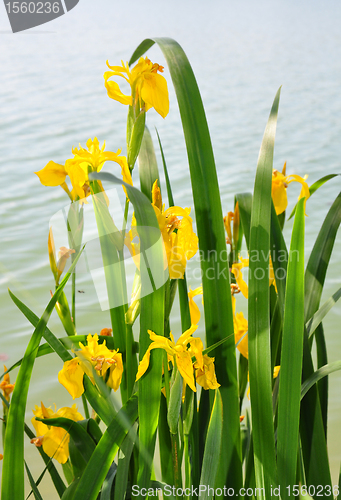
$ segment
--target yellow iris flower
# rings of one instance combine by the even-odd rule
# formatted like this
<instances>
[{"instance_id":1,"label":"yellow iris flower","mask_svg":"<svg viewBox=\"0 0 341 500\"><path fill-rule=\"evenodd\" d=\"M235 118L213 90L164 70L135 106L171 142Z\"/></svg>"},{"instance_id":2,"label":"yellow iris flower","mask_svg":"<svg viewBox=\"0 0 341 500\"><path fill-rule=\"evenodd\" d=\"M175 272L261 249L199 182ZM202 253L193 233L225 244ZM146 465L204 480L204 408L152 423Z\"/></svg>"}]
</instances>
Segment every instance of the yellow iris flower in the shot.
<instances>
[{"instance_id":1,"label":"yellow iris flower","mask_svg":"<svg viewBox=\"0 0 341 500\"><path fill-rule=\"evenodd\" d=\"M236 306L236 300L234 296L234 291L232 288L232 297L233 317L235 340L236 345L239 341L239 344L236 346L241 353L244 357L248 358L248 339L247 334L244 338L244 336L248 330L248 322L245 318L242 312L237 313L235 312ZM200 312L198 307L193 298L198 295L203 293L202 285L201 286L193 290L190 289L188 293L189 301L189 305L191 320L192 325L199 322L200 318ZM197 382L201 385L200 383L197 377ZM244 281L246 289L247 291L247 286ZM208 367L211 365L208 362ZM207 368L208 373L210 368ZM245 263L246 259L243 259Z\"/></svg>"},{"instance_id":2,"label":"yellow iris flower","mask_svg":"<svg viewBox=\"0 0 341 500\"><path fill-rule=\"evenodd\" d=\"M167 82L165 78L157 72L162 73L164 68L156 63L153 64L148 58L141 57L136 65L130 70L128 63L122 61L122 66L110 66L107 61L107 66L113 71L107 71L104 73L105 85L109 97L123 104L131 106L138 103L141 109L144 105L146 111L153 107L164 119L169 111L169 100ZM115 81L109 80L112 76L119 76L125 79L129 84L131 88L131 95L126 95L122 93L119 86Z\"/></svg>"},{"instance_id":3,"label":"yellow iris flower","mask_svg":"<svg viewBox=\"0 0 341 500\"><path fill-rule=\"evenodd\" d=\"M249 266L249 259L245 259L240 256L239 257L240 262L238 264L237 262L232 264L232 268L231 271L234 275L238 286L240 291L241 291L245 298L248 298L248 286L246 282L244 281L243 276L241 270L242 269Z\"/></svg>"},{"instance_id":4,"label":"yellow iris flower","mask_svg":"<svg viewBox=\"0 0 341 500\"><path fill-rule=\"evenodd\" d=\"M46 425L42 422L36 420L37 417L45 419L62 417L67 418L76 422L85 418L78 412L75 403L72 408L64 407L55 412L50 408L46 408L41 402L41 407L35 406L35 410L33 410L34 417L32 419L32 423L35 429L37 437L30 442L38 446L43 446L43 450L48 456L56 459L59 463L63 464L68 460L69 454L69 445L70 435L63 428Z\"/></svg>"},{"instance_id":5,"label":"yellow iris flower","mask_svg":"<svg viewBox=\"0 0 341 500\"><path fill-rule=\"evenodd\" d=\"M3 392L3 394L6 400L9 402L10 398L10 394L13 392L15 384L11 384L10 381L10 377L8 373L5 375L4 375L3 379L0 384L0 388ZM4 364L4 372L8 371L7 370L6 366Z\"/></svg>"},{"instance_id":6,"label":"yellow iris flower","mask_svg":"<svg viewBox=\"0 0 341 500\"><path fill-rule=\"evenodd\" d=\"M232 247L237 245L239 236L239 229L240 221L239 206L238 201L235 206L235 212L228 212L227 216L224 219L224 224L227 236L226 242ZM233 229L231 231L231 222Z\"/></svg>"},{"instance_id":7,"label":"yellow iris flower","mask_svg":"<svg viewBox=\"0 0 341 500\"><path fill-rule=\"evenodd\" d=\"M240 262L236 262L232 264L232 268L231 271L234 275L237 283L238 291L241 291L244 297L248 299L248 286L243 277L242 273L242 269L249 266L249 259L245 259L239 255ZM276 291L277 293L277 287L276 283L275 276L271 255L269 255L269 286L274 285Z\"/></svg>"},{"instance_id":8,"label":"yellow iris flower","mask_svg":"<svg viewBox=\"0 0 341 500\"><path fill-rule=\"evenodd\" d=\"M192 325L189 329L182 334L176 343L170 333L171 340L162 336L156 335L153 331L147 330L152 341L139 365L136 380L139 380L148 368L150 360L150 353L152 349L160 348L166 350L168 357L168 361L175 362L178 369L183 379L184 384L183 395L186 383L196 393L195 381L205 389L215 389L221 386L217 381L215 373L214 360L207 355L203 355L203 343L199 337L192 337L192 335L197 328L197 325ZM195 358L194 365L191 358Z\"/></svg>"},{"instance_id":9,"label":"yellow iris flower","mask_svg":"<svg viewBox=\"0 0 341 500\"><path fill-rule=\"evenodd\" d=\"M199 308L195 302L194 297L198 295L203 294L203 289L201 284L200 286L193 290L189 288L188 296L189 300L189 307L191 320L191 324L198 324L199 321L201 316Z\"/></svg>"},{"instance_id":10,"label":"yellow iris flower","mask_svg":"<svg viewBox=\"0 0 341 500\"><path fill-rule=\"evenodd\" d=\"M233 319L234 326L235 342L237 345L236 347L245 358L248 359L248 335L244 335L248 332L248 322L245 318L242 312L237 313L235 312L236 308L236 300L233 294L232 297Z\"/></svg>"},{"instance_id":11,"label":"yellow iris flower","mask_svg":"<svg viewBox=\"0 0 341 500\"><path fill-rule=\"evenodd\" d=\"M171 279L183 279L187 261L193 257L198 249L198 238L193 231L192 220L189 216L191 209L174 206L164 210L164 206L162 203L161 192L155 180L152 190L152 203L163 239L169 268L169 275Z\"/></svg>"},{"instance_id":12,"label":"yellow iris flower","mask_svg":"<svg viewBox=\"0 0 341 500\"><path fill-rule=\"evenodd\" d=\"M286 191L289 184L293 182L299 182L302 186L301 192L298 199L305 197L305 203L310 195L309 188L306 182L307 175L303 178L297 175L286 176L286 162L283 168L282 173L277 171L278 170L273 170L272 179L272 197L277 216L282 213L286 210L288 204L287 193Z\"/></svg>"},{"instance_id":13,"label":"yellow iris flower","mask_svg":"<svg viewBox=\"0 0 341 500\"><path fill-rule=\"evenodd\" d=\"M190 208L183 208L175 206L165 210L162 201L160 190L155 180L152 190L152 205L154 209L162 236L165 249L165 269L168 265L170 279L183 279L187 261L194 256L198 249L198 239L196 235L193 231L192 220L190 216ZM140 268L139 255L140 247L139 243L133 243L134 238L138 235L135 216L132 219L131 229L125 238L125 243L129 250L134 260L136 266Z\"/></svg>"},{"instance_id":14,"label":"yellow iris flower","mask_svg":"<svg viewBox=\"0 0 341 500\"><path fill-rule=\"evenodd\" d=\"M58 380L67 390L74 399L81 396L84 392L83 379L84 373L88 375L93 384L95 383L94 376L94 369L100 377L106 377L108 369L109 371L107 385L116 392L121 382L123 371L122 354L115 350L111 351L106 346L106 341L98 345L98 336L96 333L93 337L90 333L87 337L87 344L85 347L80 341L79 344L81 350L76 352L76 357L71 360L65 362L63 368L58 375Z\"/></svg>"},{"instance_id":15,"label":"yellow iris flower","mask_svg":"<svg viewBox=\"0 0 341 500\"><path fill-rule=\"evenodd\" d=\"M166 337L160 336L148 329L148 333L152 341L139 365L136 380L139 380L148 368L150 360L150 354L151 350L158 348L164 349L167 353L170 360L174 362L174 359L180 373L184 380L195 393L196 391L194 376L193 371L192 354L187 347L189 344L193 344L196 359L202 367L202 349L200 358L200 348L198 351L198 342L192 337L192 333L197 329L197 325L192 325L189 329L182 334L176 343L175 342L172 334L170 334L171 340L167 339Z\"/></svg>"},{"instance_id":16,"label":"yellow iris flower","mask_svg":"<svg viewBox=\"0 0 341 500\"><path fill-rule=\"evenodd\" d=\"M204 366L200 367L199 363L195 362L194 365L195 370L196 382L206 390L211 389L216 389L221 386L217 381L215 371L214 362L215 358L209 357L206 353L203 357L203 365Z\"/></svg>"},{"instance_id":17,"label":"yellow iris flower","mask_svg":"<svg viewBox=\"0 0 341 500\"><path fill-rule=\"evenodd\" d=\"M96 172L100 171L103 165L107 161L113 161L117 163L121 166L121 171L124 181L132 185L132 180L126 157L120 156L121 150L116 153L105 150L105 141L100 149L98 140L95 136L94 140L90 139L86 143L87 149L81 147L72 149L73 158L66 160L65 165L61 165L51 161L41 170L36 172L42 184L46 186L54 186L61 185L73 200L86 198L90 193L88 174L88 170ZM65 181L67 175L69 176L73 189L71 194L69 191ZM102 184L98 181L101 188L103 190Z\"/></svg>"}]
</instances>

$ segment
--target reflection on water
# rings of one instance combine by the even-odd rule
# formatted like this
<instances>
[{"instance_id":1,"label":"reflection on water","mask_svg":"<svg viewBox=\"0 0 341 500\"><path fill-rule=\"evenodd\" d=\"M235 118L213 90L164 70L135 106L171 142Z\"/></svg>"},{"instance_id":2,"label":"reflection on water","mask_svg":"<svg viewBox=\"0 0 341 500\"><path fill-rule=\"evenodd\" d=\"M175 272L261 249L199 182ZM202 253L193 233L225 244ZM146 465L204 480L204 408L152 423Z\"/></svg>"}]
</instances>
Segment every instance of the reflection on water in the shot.
<instances>
[{"instance_id":1,"label":"reflection on water","mask_svg":"<svg viewBox=\"0 0 341 500\"><path fill-rule=\"evenodd\" d=\"M47 247L48 223L52 215L65 205L66 200L61 188L44 188L32 171L40 170L50 159L62 164L71 154L71 147L94 136L107 141L107 150L124 149L126 108L107 98L103 82L106 59L113 65L127 59L144 38L152 36L171 36L182 45L190 60L199 83L211 132L225 212L232 209L234 192L252 190L259 148L270 107L278 87L283 84L275 154L275 167L280 169L286 160L288 174L309 175L310 184L328 172L340 172L341 99L340 94L341 70L340 3L330 1L326 10L321 4L303 1L297 6L294 2L262 1L255 3L217 0L213 2L148 1L128 0L123 4L118 2L82 0L72 11L39 30L8 36L8 20L3 16L0 22L0 66L0 124L2 192L0 208L1 268L1 339L0 356L8 355L8 366L23 355L32 328L12 303L7 292L8 287L39 315L48 301L53 282L48 263ZM186 155L179 127L180 120L169 76L166 69L172 101L169 115L165 121L152 111L148 112L148 123L154 137L154 126L158 128L164 147L176 201L183 206L192 206ZM46 406L55 403L57 407L71 404L69 397L56 381L61 364L55 356L37 360L29 395L27 419L31 418L31 408L42 400ZM95 333L110 324L107 312L101 312L90 276L80 276L79 288L86 293L76 294L79 307L77 322L79 334ZM306 248L310 250L326 212L339 191L341 181L333 179L308 201L306 227ZM341 438L338 432L341 406L339 394L340 374L334 373L330 378L330 433L329 448L335 485L339 467ZM325 320L325 327L330 361L337 361L340 351L340 341L337 329L340 319L340 308L337 304ZM328 274L325 299L340 287L341 241L339 236ZM57 317L53 314L49 327L58 335L64 335ZM156 47L150 49L150 58L162 64L164 60ZM31 460L30 465L35 478L41 470L41 464ZM292 206L299 191L292 187L289 202ZM179 332L179 317L172 324L173 332ZM113 163L104 168L118 174ZM189 283L192 287L198 283L189 275Z\"/></svg>"}]
</instances>

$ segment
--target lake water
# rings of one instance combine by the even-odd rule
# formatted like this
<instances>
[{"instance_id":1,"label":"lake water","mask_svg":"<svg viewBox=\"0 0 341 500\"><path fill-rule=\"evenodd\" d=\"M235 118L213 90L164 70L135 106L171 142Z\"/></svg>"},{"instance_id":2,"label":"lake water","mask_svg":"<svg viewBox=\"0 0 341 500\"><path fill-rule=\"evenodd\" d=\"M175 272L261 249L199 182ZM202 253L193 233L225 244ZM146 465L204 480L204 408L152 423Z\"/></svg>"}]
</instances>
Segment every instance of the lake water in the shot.
<instances>
[{"instance_id":1,"label":"lake water","mask_svg":"<svg viewBox=\"0 0 341 500\"><path fill-rule=\"evenodd\" d=\"M274 164L279 170L287 160L287 173L308 174L310 184L329 172L340 173L341 138L341 4L336 1L262 1L190 0L100 1L82 0L73 10L53 22L25 32L12 35L4 7L0 7L0 113L1 173L0 236L1 246L0 269L0 297L1 311L0 354L7 356L8 367L22 356L33 329L12 302L7 292L8 287L40 316L49 300L53 282L48 260L47 239L50 218L68 202L61 188L44 188L33 172L42 169L50 159L63 164L71 155L71 148L95 136L107 142L107 150L124 149L126 108L108 98L103 83L106 59L112 64L127 60L143 38L158 36L172 37L182 45L194 69L205 106L215 154L224 212L232 210L234 192L252 191L259 148L271 105L278 87L282 85ZM152 111L148 112L148 123L155 139L154 126L158 128L166 155L176 204L192 206L188 167L177 106L167 67L164 73L169 82L171 105L169 116L164 120ZM72 404L70 398L56 380L61 364L56 357L50 356L36 362L28 400L27 421L32 417L31 409L42 400L46 406L56 403L58 407ZM77 283L84 293L78 294L78 334L94 333L109 325L109 315L100 309L91 278L83 274ZM340 190L340 179L336 178L325 185L308 201L306 225L306 247L308 256L327 211ZM333 484L337 483L341 454L340 414L341 410L340 389L341 377L338 372L330 376L329 443ZM327 317L324 323L330 362L340 358L341 348L340 324L341 310L337 304ZM328 273L324 300L341 287L341 239L339 235ZM29 465L36 478L43 466L28 442ZM57 316L53 314L48 326L59 336L64 335ZM289 191L289 209L294 205L300 189L291 184ZM161 52L154 46L148 53L152 61L164 63ZM57 498L49 490L49 481L43 481L41 492L49 499ZM173 333L179 334L179 318L172 322ZM198 284L189 268L189 285ZM105 169L120 174L111 163Z\"/></svg>"}]
</instances>

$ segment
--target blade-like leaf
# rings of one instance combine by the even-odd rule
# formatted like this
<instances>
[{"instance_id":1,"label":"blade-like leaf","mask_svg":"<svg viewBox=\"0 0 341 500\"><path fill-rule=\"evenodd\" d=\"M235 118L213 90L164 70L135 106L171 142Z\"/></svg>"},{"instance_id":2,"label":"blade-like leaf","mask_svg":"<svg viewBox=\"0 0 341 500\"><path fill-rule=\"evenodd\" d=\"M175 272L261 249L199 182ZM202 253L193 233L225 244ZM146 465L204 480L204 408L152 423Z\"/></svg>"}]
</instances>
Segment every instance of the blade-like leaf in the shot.
<instances>
[{"instance_id":1,"label":"blade-like leaf","mask_svg":"<svg viewBox=\"0 0 341 500\"><path fill-rule=\"evenodd\" d=\"M73 500L96 500L98 494L122 442L137 418L138 415L137 398L135 394L122 408L118 413L103 435L91 457L83 473L76 490Z\"/></svg>"},{"instance_id":2,"label":"blade-like leaf","mask_svg":"<svg viewBox=\"0 0 341 500\"><path fill-rule=\"evenodd\" d=\"M341 361L338 361L330 363L329 364L320 368L313 373L309 378L305 380L301 387L301 398L302 400L311 387L324 377L335 371L337 371L341 369Z\"/></svg>"},{"instance_id":3,"label":"blade-like leaf","mask_svg":"<svg viewBox=\"0 0 341 500\"><path fill-rule=\"evenodd\" d=\"M209 485L215 485L217 471L218 469L219 458L222 442L222 432L223 412L222 401L219 389L215 390L215 397L208 429L204 453L201 476L200 481L200 485L205 485L206 487L205 491L201 493L200 498L206 500L211 500L214 495L214 487L209 488Z\"/></svg>"},{"instance_id":4,"label":"blade-like leaf","mask_svg":"<svg viewBox=\"0 0 341 500\"><path fill-rule=\"evenodd\" d=\"M311 337L315 331L318 326L333 306L334 306L341 296L341 288L339 288L320 308L310 319L306 324L307 332L308 336Z\"/></svg>"},{"instance_id":5,"label":"blade-like leaf","mask_svg":"<svg viewBox=\"0 0 341 500\"><path fill-rule=\"evenodd\" d=\"M270 228L271 218L271 195L273 160L273 156L280 92L280 88L275 97L263 138L258 161L254 190L251 219L250 241L249 290L248 311L249 339L249 366L250 388L252 404L252 423L256 485L260 490L262 499L271 497L271 489L277 482L272 404L272 384L270 342L270 336L269 275ZM253 252L258 257L253 258Z\"/></svg>"},{"instance_id":6,"label":"blade-like leaf","mask_svg":"<svg viewBox=\"0 0 341 500\"><path fill-rule=\"evenodd\" d=\"M108 300L110 311L111 324L115 341L115 348L121 352L124 360L126 356L126 335L132 335L131 331L128 331L125 319L125 306L128 302L125 292L126 290L124 280L124 268L123 263L120 257L120 252L123 247L123 237L121 233L115 225L108 209L106 195L101 190L97 182L91 179L90 186L92 193L92 199L100 243ZM124 402L128 399L127 376L127 371L124 369L120 388L122 400ZM95 180L95 177L90 178Z\"/></svg>"},{"instance_id":7,"label":"blade-like leaf","mask_svg":"<svg viewBox=\"0 0 341 500\"><path fill-rule=\"evenodd\" d=\"M32 491L36 500L43 500L43 499L34 480L26 461L25 462L25 466L27 475L29 479L30 485L32 489Z\"/></svg>"},{"instance_id":8,"label":"blade-like leaf","mask_svg":"<svg viewBox=\"0 0 341 500\"><path fill-rule=\"evenodd\" d=\"M64 362L70 360L72 357L68 351L65 348L61 341L55 337L53 333L46 327L43 336L48 343L51 347L60 357ZM31 310L22 302L9 290L10 297L20 310L31 323L35 327L38 325L39 319L32 310Z\"/></svg>"},{"instance_id":9,"label":"blade-like leaf","mask_svg":"<svg viewBox=\"0 0 341 500\"><path fill-rule=\"evenodd\" d=\"M111 500L112 498L111 494L112 492L113 483L116 475L117 470L117 466L115 462L113 462L103 483L100 500Z\"/></svg>"},{"instance_id":10,"label":"blade-like leaf","mask_svg":"<svg viewBox=\"0 0 341 500\"><path fill-rule=\"evenodd\" d=\"M239 207L240 219L241 223L246 242L247 248L249 248L250 232L251 221L252 199L252 193L239 193L236 195L236 199L238 202Z\"/></svg>"},{"instance_id":11,"label":"blade-like leaf","mask_svg":"<svg viewBox=\"0 0 341 500\"><path fill-rule=\"evenodd\" d=\"M174 202L168 171L164 153L159 134L157 130L156 131L157 135L161 154L164 171L166 183L168 201L169 207L174 206Z\"/></svg>"},{"instance_id":12,"label":"blade-like leaf","mask_svg":"<svg viewBox=\"0 0 341 500\"><path fill-rule=\"evenodd\" d=\"M301 411L300 430L301 444L306 480L306 485L313 485L317 488L331 485L331 479L326 442L321 409L317 387L314 384L301 402ZM303 349L303 372L302 379L307 380L313 375L314 371L310 348L307 335L305 330ZM326 487L324 493L325 498L332 498L332 494L328 494Z\"/></svg>"},{"instance_id":13,"label":"blade-like leaf","mask_svg":"<svg viewBox=\"0 0 341 500\"><path fill-rule=\"evenodd\" d=\"M226 245L220 196L212 146L205 113L197 83L192 69L184 52L177 42L169 38L157 38L145 41L135 50L129 65L139 57L155 42L159 45L167 62L177 97L184 132L190 171L201 257L201 264L203 281L206 340L208 346L233 332L233 320L228 265L226 257ZM232 485L238 492L242 484L241 454L236 357L233 335L215 354L215 363L217 378L220 384L224 415L223 430L223 446L219 463L217 486L222 487L226 484Z\"/></svg>"},{"instance_id":14,"label":"blade-like leaf","mask_svg":"<svg viewBox=\"0 0 341 500\"><path fill-rule=\"evenodd\" d=\"M90 178L122 184L126 187L129 198L133 205L140 241L141 301L139 355L141 360L150 343L148 329L163 336L164 328L164 284L167 280L163 265L163 254L161 234L154 210L148 198L138 190L110 174L102 172L90 174ZM162 353L154 350L151 356L150 366L147 372L139 381L139 442L140 446L138 483L140 487L148 487L150 480L152 461L154 453L159 414L159 407L161 391Z\"/></svg>"},{"instance_id":15,"label":"blade-like leaf","mask_svg":"<svg viewBox=\"0 0 341 500\"><path fill-rule=\"evenodd\" d=\"M126 495L128 480L128 476L130 464L130 461L136 439L137 433L137 424L134 424L134 426L126 437L121 445L119 453L118 461L115 484L115 491L114 500L124 500ZM103 495L103 488L102 489L102 497ZM110 497L107 498L110 500Z\"/></svg>"},{"instance_id":16,"label":"blade-like leaf","mask_svg":"<svg viewBox=\"0 0 341 500\"><path fill-rule=\"evenodd\" d=\"M305 274L305 321L307 322L318 309L320 304L321 297L326 275L337 232L341 222L341 192L335 200L328 213L323 223L310 255ZM325 338L322 325L319 325L315 332L316 346L317 350L318 368L328 363ZM328 389L328 378L324 378L318 385L325 436L327 433Z\"/></svg>"},{"instance_id":17,"label":"blade-like leaf","mask_svg":"<svg viewBox=\"0 0 341 500\"><path fill-rule=\"evenodd\" d=\"M24 426L25 412L27 397L31 375L35 359L43 333L45 332L47 322L61 293L71 275L82 252L80 251L46 308L33 333L25 353L17 378L8 415L4 448L6 449L3 466L2 485L2 498L24 500Z\"/></svg>"},{"instance_id":18,"label":"blade-like leaf","mask_svg":"<svg viewBox=\"0 0 341 500\"><path fill-rule=\"evenodd\" d=\"M289 260L287 273L284 316L280 370L278 412L277 449L278 476L281 487L281 494L283 499L290 498L286 486L295 484L296 475L300 410L300 395L303 351L304 309L304 199L301 199L297 207L292 234Z\"/></svg>"},{"instance_id":19,"label":"blade-like leaf","mask_svg":"<svg viewBox=\"0 0 341 500\"><path fill-rule=\"evenodd\" d=\"M305 321L307 322L318 309L324 283L329 262L338 229L341 222L341 192L335 200L326 217L316 240L307 265L305 276Z\"/></svg>"}]
</instances>

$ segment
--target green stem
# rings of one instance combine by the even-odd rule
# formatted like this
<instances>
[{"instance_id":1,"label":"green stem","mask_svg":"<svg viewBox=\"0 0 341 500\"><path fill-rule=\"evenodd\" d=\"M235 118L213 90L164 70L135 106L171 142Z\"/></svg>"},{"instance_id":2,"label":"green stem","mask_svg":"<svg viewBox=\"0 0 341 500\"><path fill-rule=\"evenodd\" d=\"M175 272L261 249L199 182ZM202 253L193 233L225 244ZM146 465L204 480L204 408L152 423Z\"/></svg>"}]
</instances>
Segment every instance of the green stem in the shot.
<instances>
[{"instance_id":1,"label":"green stem","mask_svg":"<svg viewBox=\"0 0 341 500\"><path fill-rule=\"evenodd\" d=\"M168 356L166 351L163 351L163 361L164 371L165 391L166 393L167 409L168 407L170 395L170 381L168 367Z\"/></svg>"},{"instance_id":2,"label":"green stem","mask_svg":"<svg viewBox=\"0 0 341 500\"><path fill-rule=\"evenodd\" d=\"M76 281L76 275L75 270L72 275L72 321L75 327L76 325L76 316L75 318L76 310L76 302L75 298L76 294L75 295Z\"/></svg>"},{"instance_id":3,"label":"green stem","mask_svg":"<svg viewBox=\"0 0 341 500\"><path fill-rule=\"evenodd\" d=\"M184 434L184 442L185 462L185 488L191 488L191 462L189 452L189 436L188 434ZM184 500L188 500L192 497L190 495L186 495Z\"/></svg>"},{"instance_id":4,"label":"green stem","mask_svg":"<svg viewBox=\"0 0 341 500\"><path fill-rule=\"evenodd\" d=\"M127 384L127 391L128 397L133 394L136 372L136 367L134 367L133 350L133 336L132 325L126 324L126 362ZM124 253L123 249L118 251L120 263L122 280L124 298L125 298L124 307L124 311L126 314L128 307L128 297L126 285L126 277L124 263ZM126 230L129 206L129 201L126 197L124 216L122 228L122 232L123 238Z\"/></svg>"},{"instance_id":5,"label":"green stem","mask_svg":"<svg viewBox=\"0 0 341 500\"><path fill-rule=\"evenodd\" d=\"M182 488L181 475L179 459L179 448L178 435L176 434L172 434L171 432L172 455L173 464L174 478L175 487L178 488Z\"/></svg>"},{"instance_id":6,"label":"green stem","mask_svg":"<svg viewBox=\"0 0 341 500\"><path fill-rule=\"evenodd\" d=\"M89 419L90 417L87 401L85 396L83 392L82 397L82 401L84 410L84 414L86 419Z\"/></svg>"}]
</instances>

